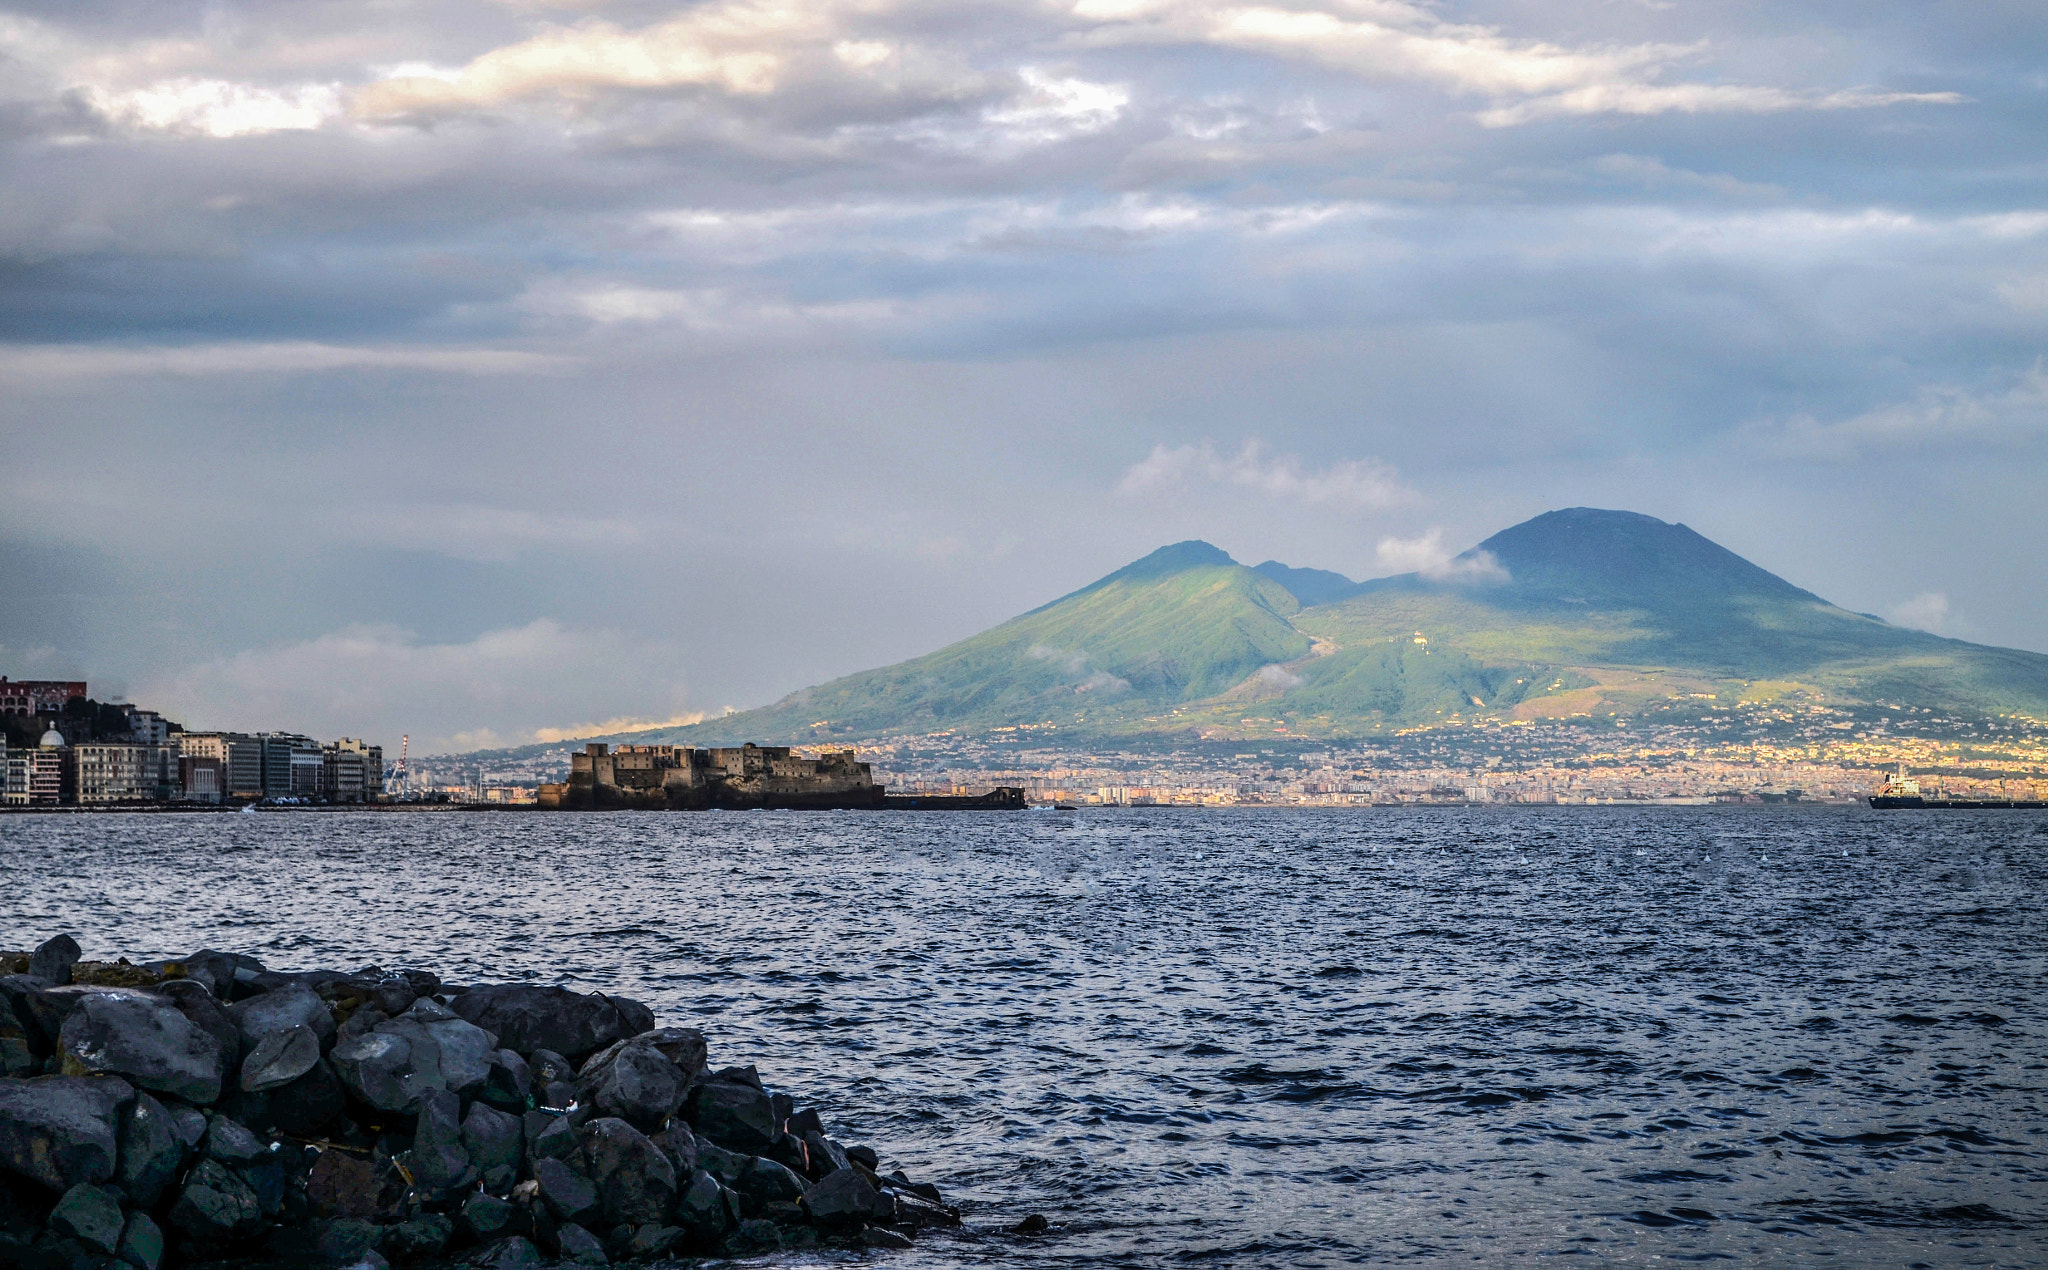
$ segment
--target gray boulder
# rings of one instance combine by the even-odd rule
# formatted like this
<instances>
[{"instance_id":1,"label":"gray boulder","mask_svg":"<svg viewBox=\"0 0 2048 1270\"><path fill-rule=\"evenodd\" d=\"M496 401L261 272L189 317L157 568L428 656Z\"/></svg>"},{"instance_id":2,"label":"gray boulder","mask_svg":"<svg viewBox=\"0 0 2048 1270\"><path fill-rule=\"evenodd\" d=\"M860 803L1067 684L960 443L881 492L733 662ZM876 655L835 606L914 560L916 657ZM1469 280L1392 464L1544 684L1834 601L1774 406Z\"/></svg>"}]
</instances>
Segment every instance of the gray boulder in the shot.
<instances>
[{"instance_id":1,"label":"gray boulder","mask_svg":"<svg viewBox=\"0 0 2048 1270\"><path fill-rule=\"evenodd\" d=\"M595 994L580 994L561 987L525 984L475 986L453 999L451 1008L463 1018L498 1035L501 1045L527 1055L543 1048L577 1061L620 1039L652 1028L652 1014L637 1002Z\"/></svg>"},{"instance_id":2,"label":"gray boulder","mask_svg":"<svg viewBox=\"0 0 2048 1270\"><path fill-rule=\"evenodd\" d=\"M799 1202L806 1193L808 1182L781 1164L761 1157L751 1157L731 1184L731 1189L741 1197L743 1213L757 1215L771 1204Z\"/></svg>"},{"instance_id":3,"label":"gray boulder","mask_svg":"<svg viewBox=\"0 0 2048 1270\"><path fill-rule=\"evenodd\" d=\"M607 1117L591 1120L577 1132L586 1175L596 1184L602 1203L605 1229L660 1221L670 1212L676 1199L677 1181L672 1162L656 1145L625 1120Z\"/></svg>"},{"instance_id":4,"label":"gray boulder","mask_svg":"<svg viewBox=\"0 0 2048 1270\"><path fill-rule=\"evenodd\" d=\"M169 1103L166 1107L181 1139L188 1150L196 1150L205 1137L208 1118L205 1111L179 1103Z\"/></svg>"},{"instance_id":5,"label":"gray boulder","mask_svg":"<svg viewBox=\"0 0 2048 1270\"><path fill-rule=\"evenodd\" d=\"M134 1089L117 1078L44 1077L31 1079L0 1079L0 1166L59 1192L78 1184L106 1182L113 1176L117 1159L119 1110L134 1100Z\"/></svg>"},{"instance_id":6,"label":"gray boulder","mask_svg":"<svg viewBox=\"0 0 2048 1270\"><path fill-rule=\"evenodd\" d=\"M219 1043L166 1000L149 993L122 989L99 989L81 998L62 1025L59 1043L67 1075L119 1075L138 1087L169 1094L195 1104L209 1104L220 1096L225 1069Z\"/></svg>"},{"instance_id":7,"label":"gray boulder","mask_svg":"<svg viewBox=\"0 0 2048 1270\"><path fill-rule=\"evenodd\" d=\"M602 1243L584 1227L575 1223L565 1223L558 1229L556 1237L560 1258L573 1264L586 1265L608 1265L608 1260Z\"/></svg>"},{"instance_id":8,"label":"gray boulder","mask_svg":"<svg viewBox=\"0 0 2048 1270\"><path fill-rule=\"evenodd\" d=\"M14 998L22 989L9 987L0 979L0 1077L15 1077L33 1075L39 1066L39 1058L48 1050L32 1017L15 1008Z\"/></svg>"},{"instance_id":9,"label":"gray boulder","mask_svg":"<svg viewBox=\"0 0 2048 1270\"><path fill-rule=\"evenodd\" d=\"M601 1212L599 1193L591 1180L578 1173L560 1159L544 1159L536 1163L534 1170L539 1196L558 1220L578 1223L595 1219Z\"/></svg>"},{"instance_id":10,"label":"gray boulder","mask_svg":"<svg viewBox=\"0 0 2048 1270\"><path fill-rule=\"evenodd\" d=\"M509 1231L519 1216L519 1210L508 1200L482 1192L472 1193L464 1202L460 1210L461 1224L471 1237L481 1242L487 1242Z\"/></svg>"},{"instance_id":11,"label":"gray boulder","mask_svg":"<svg viewBox=\"0 0 2048 1270\"><path fill-rule=\"evenodd\" d=\"M159 1270L165 1252L165 1241L160 1226L145 1212L136 1212L129 1217L124 1227L116 1252L117 1258L124 1264L137 1270Z\"/></svg>"},{"instance_id":12,"label":"gray boulder","mask_svg":"<svg viewBox=\"0 0 2048 1270\"><path fill-rule=\"evenodd\" d=\"M246 1092L266 1092L289 1084L313 1069L321 1058L321 1041L314 1029L306 1024L296 1024L288 1028L271 1033L258 1041L243 1060L239 1080L240 1088Z\"/></svg>"},{"instance_id":13,"label":"gray boulder","mask_svg":"<svg viewBox=\"0 0 2048 1270\"><path fill-rule=\"evenodd\" d=\"M752 1218L741 1221L720 1250L721 1255L731 1258L744 1258L777 1251L784 1247L783 1232L772 1220Z\"/></svg>"},{"instance_id":14,"label":"gray boulder","mask_svg":"<svg viewBox=\"0 0 2048 1270\"><path fill-rule=\"evenodd\" d=\"M655 1018L651 1009L638 1001L625 997L600 994L618 1012L622 1025L620 1034L622 1038L642 1034L655 1029Z\"/></svg>"},{"instance_id":15,"label":"gray boulder","mask_svg":"<svg viewBox=\"0 0 2048 1270\"><path fill-rule=\"evenodd\" d=\"M55 1032L44 1026L42 1021L47 1011L40 999L51 986L47 982L27 974L0 975L0 1017L10 1016L32 1053L38 1057L47 1056L52 1052L55 1041Z\"/></svg>"},{"instance_id":16,"label":"gray boulder","mask_svg":"<svg viewBox=\"0 0 2048 1270\"><path fill-rule=\"evenodd\" d=\"M240 1032L233 1018L222 1003L204 984L192 979L175 979L157 985L154 992L170 1001L188 1020L215 1038L221 1045L223 1053L230 1061L240 1054Z\"/></svg>"},{"instance_id":17,"label":"gray boulder","mask_svg":"<svg viewBox=\"0 0 2048 1270\"><path fill-rule=\"evenodd\" d=\"M37 947L31 956L29 973L53 985L64 985L70 983L73 965L80 959L81 949L76 940L68 934L60 934Z\"/></svg>"},{"instance_id":18,"label":"gray boulder","mask_svg":"<svg viewBox=\"0 0 2048 1270\"><path fill-rule=\"evenodd\" d=\"M224 1002L236 999L240 992L250 990L258 978L265 974L265 967L254 957L208 949L201 949L183 959L184 972L187 977L205 984L215 997Z\"/></svg>"},{"instance_id":19,"label":"gray boulder","mask_svg":"<svg viewBox=\"0 0 2048 1270\"><path fill-rule=\"evenodd\" d=\"M527 1107L534 1088L532 1072L529 1063L514 1050L502 1047L492 1057L489 1073L476 1097L504 1111L523 1112Z\"/></svg>"},{"instance_id":20,"label":"gray boulder","mask_svg":"<svg viewBox=\"0 0 2048 1270\"><path fill-rule=\"evenodd\" d=\"M528 1056L532 1076L536 1089L552 1083L565 1082L573 1084L577 1069L563 1056L549 1049L542 1048L530 1052Z\"/></svg>"},{"instance_id":21,"label":"gray boulder","mask_svg":"<svg viewBox=\"0 0 2048 1270\"><path fill-rule=\"evenodd\" d=\"M273 1125L283 1133L300 1138L314 1137L338 1118L346 1108L346 1093L331 1064L323 1059L293 1082L269 1092L269 1116Z\"/></svg>"},{"instance_id":22,"label":"gray boulder","mask_svg":"<svg viewBox=\"0 0 2048 1270\"><path fill-rule=\"evenodd\" d=\"M217 1113L209 1119L203 1151L205 1157L237 1169L258 1163L270 1155L270 1145L238 1121Z\"/></svg>"},{"instance_id":23,"label":"gray boulder","mask_svg":"<svg viewBox=\"0 0 2048 1270\"><path fill-rule=\"evenodd\" d=\"M731 1215L724 1197L725 1192L716 1179L700 1169L691 1176L689 1184L678 1198L675 1210L675 1220L687 1233L690 1239L699 1246L709 1246L722 1239L728 1227Z\"/></svg>"},{"instance_id":24,"label":"gray boulder","mask_svg":"<svg viewBox=\"0 0 2048 1270\"><path fill-rule=\"evenodd\" d=\"M428 1213L389 1228L384 1235L379 1249L395 1260L404 1261L439 1255L454 1235L454 1223L445 1215Z\"/></svg>"},{"instance_id":25,"label":"gray boulder","mask_svg":"<svg viewBox=\"0 0 2048 1270\"><path fill-rule=\"evenodd\" d=\"M849 1159L841 1145L814 1129L803 1134L809 1176L814 1180L819 1180L838 1170L850 1167Z\"/></svg>"},{"instance_id":26,"label":"gray boulder","mask_svg":"<svg viewBox=\"0 0 2048 1270\"><path fill-rule=\"evenodd\" d=\"M481 1270L536 1270L543 1263L539 1252L529 1240L515 1235L487 1245L471 1258L469 1264Z\"/></svg>"},{"instance_id":27,"label":"gray boulder","mask_svg":"<svg viewBox=\"0 0 2048 1270\"><path fill-rule=\"evenodd\" d=\"M193 1168L169 1214L170 1225L203 1248L214 1249L255 1229L261 1218L261 1204L253 1190L222 1162L205 1159Z\"/></svg>"},{"instance_id":28,"label":"gray boulder","mask_svg":"<svg viewBox=\"0 0 2048 1270\"><path fill-rule=\"evenodd\" d=\"M138 1093L132 1104L120 1113L118 1133L118 1164L114 1179L136 1208L153 1208L184 1162L188 1146L173 1115L158 1101L146 1093Z\"/></svg>"},{"instance_id":29,"label":"gray boulder","mask_svg":"<svg viewBox=\"0 0 2048 1270\"><path fill-rule=\"evenodd\" d=\"M272 1154L251 1164L236 1170L238 1175L257 1197L260 1214L266 1218L275 1218L280 1211L286 1198L287 1179L283 1160L278 1154Z\"/></svg>"},{"instance_id":30,"label":"gray boulder","mask_svg":"<svg viewBox=\"0 0 2048 1270\"><path fill-rule=\"evenodd\" d=\"M478 1101L472 1105L462 1121L461 1132L463 1146L484 1188L488 1191L504 1193L517 1181L524 1145L523 1127L519 1118Z\"/></svg>"},{"instance_id":31,"label":"gray boulder","mask_svg":"<svg viewBox=\"0 0 2048 1270\"><path fill-rule=\"evenodd\" d=\"M916 1189L896 1188L894 1196L897 1223L921 1229L932 1226L960 1226L961 1222L959 1211L930 1196L937 1193L934 1187L923 1187Z\"/></svg>"},{"instance_id":32,"label":"gray boulder","mask_svg":"<svg viewBox=\"0 0 2048 1270\"><path fill-rule=\"evenodd\" d=\"M335 1039L336 1045L345 1044L370 1032L379 1024L389 1021L390 1016L371 1005L365 1005L356 1009L338 1026Z\"/></svg>"},{"instance_id":33,"label":"gray boulder","mask_svg":"<svg viewBox=\"0 0 2048 1270\"><path fill-rule=\"evenodd\" d=\"M577 1101L594 1108L599 1115L619 1117L645 1131L655 1131L680 1109L688 1091L689 1077L655 1045L635 1038L615 1043L587 1061L577 1083Z\"/></svg>"},{"instance_id":34,"label":"gray boulder","mask_svg":"<svg viewBox=\"0 0 2048 1270\"><path fill-rule=\"evenodd\" d=\"M737 1178L751 1156L745 1153L729 1151L707 1140L699 1139L696 1143L696 1155L698 1166L727 1185Z\"/></svg>"},{"instance_id":35,"label":"gray boulder","mask_svg":"<svg viewBox=\"0 0 2048 1270\"><path fill-rule=\"evenodd\" d=\"M895 1198L878 1188L862 1170L849 1168L832 1174L808 1188L801 1197L802 1206L813 1222L823 1226L845 1226L857 1223L888 1223L896 1218Z\"/></svg>"},{"instance_id":36,"label":"gray boulder","mask_svg":"<svg viewBox=\"0 0 2048 1270\"><path fill-rule=\"evenodd\" d=\"M701 1032L695 1029L667 1027L649 1029L627 1038L635 1043L649 1045L658 1050L692 1080L704 1075L708 1050L707 1042Z\"/></svg>"},{"instance_id":37,"label":"gray boulder","mask_svg":"<svg viewBox=\"0 0 2048 1270\"><path fill-rule=\"evenodd\" d=\"M433 1090L421 1098L411 1156L411 1166L416 1184L431 1196L444 1196L477 1180L477 1172L465 1148L458 1095L448 1090Z\"/></svg>"},{"instance_id":38,"label":"gray boulder","mask_svg":"<svg viewBox=\"0 0 2048 1270\"><path fill-rule=\"evenodd\" d=\"M407 1011L420 996L408 980L400 976L388 976L376 982L369 997L384 1014L394 1017Z\"/></svg>"},{"instance_id":39,"label":"gray boulder","mask_svg":"<svg viewBox=\"0 0 2048 1270\"><path fill-rule=\"evenodd\" d=\"M687 1105L687 1117L697 1135L732 1150L752 1154L760 1154L772 1148L781 1133L771 1097L757 1086L739 1082L713 1079L700 1084L691 1092Z\"/></svg>"},{"instance_id":40,"label":"gray boulder","mask_svg":"<svg viewBox=\"0 0 2048 1270\"><path fill-rule=\"evenodd\" d=\"M45 1056L53 1053L64 1018L75 1005L80 993L95 990L77 985L54 987L46 981L31 975L22 974L0 977L0 992L7 995L19 1018L33 1035L38 1052Z\"/></svg>"},{"instance_id":41,"label":"gray boulder","mask_svg":"<svg viewBox=\"0 0 2048 1270\"><path fill-rule=\"evenodd\" d=\"M374 1223L354 1218L337 1218L317 1221L303 1228L280 1231L270 1239L270 1252L283 1264L295 1267L359 1267L383 1264L377 1249L385 1231Z\"/></svg>"},{"instance_id":42,"label":"gray boulder","mask_svg":"<svg viewBox=\"0 0 2048 1270\"><path fill-rule=\"evenodd\" d=\"M529 1151L534 1160L566 1157L577 1149L576 1126L566 1117L548 1117L545 1126L528 1137Z\"/></svg>"},{"instance_id":43,"label":"gray boulder","mask_svg":"<svg viewBox=\"0 0 2048 1270\"><path fill-rule=\"evenodd\" d=\"M489 1032L452 1015L423 997L404 1016L375 1025L369 1032L337 1044L330 1057L342 1082L353 1095L377 1110L416 1112L424 1095L440 1089L463 1093L480 1086L488 1076L497 1047Z\"/></svg>"},{"instance_id":44,"label":"gray boulder","mask_svg":"<svg viewBox=\"0 0 2048 1270\"><path fill-rule=\"evenodd\" d=\"M698 1145L688 1123L679 1119L673 1121L659 1133L652 1135L652 1141L668 1156L675 1168L676 1176L680 1179L688 1179L698 1168Z\"/></svg>"},{"instance_id":45,"label":"gray boulder","mask_svg":"<svg viewBox=\"0 0 2048 1270\"><path fill-rule=\"evenodd\" d=\"M101 1253L111 1255L116 1252L125 1223L119 1193L108 1187L82 1183L67 1190L50 1213L47 1222L49 1228L60 1236L73 1239Z\"/></svg>"},{"instance_id":46,"label":"gray boulder","mask_svg":"<svg viewBox=\"0 0 2048 1270\"><path fill-rule=\"evenodd\" d=\"M335 1035L336 1027L330 1006L312 989L300 983L291 983L273 990L239 1000L227 1008L241 1039L241 1052L245 1054L255 1049L269 1035L302 1025L311 1029L323 1044Z\"/></svg>"},{"instance_id":47,"label":"gray boulder","mask_svg":"<svg viewBox=\"0 0 2048 1270\"><path fill-rule=\"evenodd\" d=\"M686 1232L679 1227L649 1223L636 1228L627 1242L624 1251L625 1258L633 1260L649 1260L668 1257L686 1238Z\"/></svg>"}]
</instances>

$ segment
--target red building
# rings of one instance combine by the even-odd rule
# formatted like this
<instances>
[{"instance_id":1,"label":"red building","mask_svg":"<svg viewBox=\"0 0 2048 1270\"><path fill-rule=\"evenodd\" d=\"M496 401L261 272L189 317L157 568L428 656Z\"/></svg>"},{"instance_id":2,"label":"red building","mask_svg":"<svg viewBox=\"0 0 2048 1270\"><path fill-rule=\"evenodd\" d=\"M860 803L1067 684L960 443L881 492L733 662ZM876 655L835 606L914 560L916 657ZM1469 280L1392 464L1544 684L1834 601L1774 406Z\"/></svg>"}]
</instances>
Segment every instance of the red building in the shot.
<instances>
[{"instance_id":1,"label":"red building","mask_svg":"<svg viewBox=\"0 0 2048 1270\"><path fill-rule=\"evenodd\" d=\"M72 697L87 697L87 683L83 681L10 681L0 675L0 715L58 714Z\"/></svg>"}]
</instances>

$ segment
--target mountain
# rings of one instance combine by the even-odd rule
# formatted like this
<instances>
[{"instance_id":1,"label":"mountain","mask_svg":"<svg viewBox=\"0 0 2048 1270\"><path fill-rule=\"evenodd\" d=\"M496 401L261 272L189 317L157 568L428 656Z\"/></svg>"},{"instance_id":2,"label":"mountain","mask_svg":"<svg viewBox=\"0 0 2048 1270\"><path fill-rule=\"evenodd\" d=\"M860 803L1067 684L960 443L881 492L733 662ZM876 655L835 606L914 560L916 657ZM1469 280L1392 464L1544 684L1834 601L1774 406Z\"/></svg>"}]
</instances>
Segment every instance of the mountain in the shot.
<instances>
[{"instance_id":1,"label":"mountain","mask_svg":"<svg viewBox=\"0 0 2048 1270\"><path fill-rule=\"evenodd\" d=\"M1192 541L1165 547L1083 588L988 631L912 661L850 676L795 693L774 705L675 732L678 737L743 739L856 737L1048 723L1089 726L1119 723L1134 711L1217 696L1266 666L1306 656L1313 642L1290 623L1302 605L1286 588L1207 543Z\"/></svg>"},{"instance_id":2,"label":"mountain","mask_svg":"<svg viewBox=\"0 0 2048 1270\"><path fill-rule=\"evenodd\" d=\"M1270 560L1253 567L1254 571L1281 583L1304 607L1328 603L1348 596L1358 590L1358 584L1341 574L1325 570L1289 567L1277 561Z\"/></svg>"},{"instance_id":3,"label":"mountain","mask_svg":"<svg viewBox=\"0 0 2048 1270\"><path fill-rule=\"evenodd\" d=\"M1846 611L1724 549L1688 528L1630 512L1577 508L1546 513L1498 533L1440 568L1357 583L1335 573L1268 562L1248 568L1205 541L1178 542L1002 625L920 658L802 690L773 705L682 729L634 735L635 740L820 742L930 733L1056 728L1063 739L1168 736L1344 737L1430 724L1631 712L1659 702L1795 699L1833 703L1893 703L1980 714L2048 715L2048 656L1945 639Z\"/></svg>"}]
</instances>

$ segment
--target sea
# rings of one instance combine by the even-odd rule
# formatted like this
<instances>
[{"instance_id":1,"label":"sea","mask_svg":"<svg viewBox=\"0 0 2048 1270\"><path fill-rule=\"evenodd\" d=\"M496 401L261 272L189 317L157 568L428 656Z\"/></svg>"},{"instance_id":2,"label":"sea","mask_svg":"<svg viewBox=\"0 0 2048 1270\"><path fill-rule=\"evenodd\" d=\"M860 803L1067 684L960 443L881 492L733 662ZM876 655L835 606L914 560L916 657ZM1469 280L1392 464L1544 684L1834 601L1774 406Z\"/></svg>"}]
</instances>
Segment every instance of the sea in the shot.
<instances>
[{"instance_id":1,"label":"sea","mask_svg":"<svg viewBox=\"0 0 2048 1270\"><path fill-rule=\"evenodd\" d=\"M830 1133L940 1187L967 1222L885 1258L892 1267L1531 1265L1555 1258L1624 1265L1723 1261L1782 1266L2048 1266L2048 814L1788 806L602 814L325 812L0 817L0 946L23 948L69 930L92 958L179 956L204 946L250 953L277 969L425 966L452 982L531 980L630 995L710 1038L714 1065L755 1063L767 1083L820 1110ZM813 1252L770 1259L801 1266L882 1256ZM1050 1223L1038 1236L1010 1231L1033 1213Z\"/></svg>"}]
</instances>

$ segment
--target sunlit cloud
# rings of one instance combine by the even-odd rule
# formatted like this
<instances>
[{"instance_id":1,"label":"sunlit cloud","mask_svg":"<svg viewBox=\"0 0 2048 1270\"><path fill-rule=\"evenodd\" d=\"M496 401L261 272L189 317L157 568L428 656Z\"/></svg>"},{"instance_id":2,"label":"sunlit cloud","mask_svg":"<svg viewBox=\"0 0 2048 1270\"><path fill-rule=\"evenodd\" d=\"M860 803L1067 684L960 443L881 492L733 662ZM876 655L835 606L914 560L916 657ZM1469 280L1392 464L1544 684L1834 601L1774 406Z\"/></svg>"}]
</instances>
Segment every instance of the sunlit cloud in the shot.
<instances>
[{"instance_id":1,"label":"sunlit cloud","mask_svg":"<svg viewBox=\"0 0 2048 1270\"><path fill-rule=\"evenodd\" d=\"M1416 573L1427 579L1481 585L1502 583L1509 580L1509 572L1491 553L1481 550L1458 554L1445 544L1443 530L1433 528L1421 536L1405 539L1393 536L1383 537L1375 546L1375 561L1387 573Z\"/></svg>"},{"instance_id":2,"label":"sunlit cloud","mask_svg":"<svg viewBox=\"0 0 2048 1270\"><path fill-rule=\"evenodd\" d=\"M318 128L341 112L340 84L306 84L284 90L214 79L178 79L124 92L91 91L90 98L96 110L119 127L229 138L281 131L300 131Z\"/></svg>"}]
</instances>

